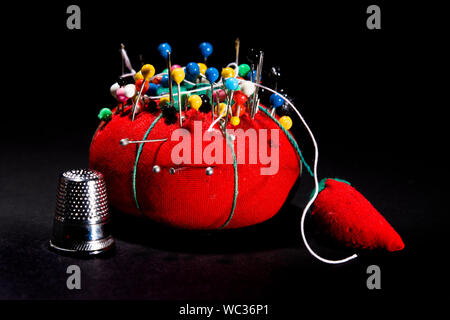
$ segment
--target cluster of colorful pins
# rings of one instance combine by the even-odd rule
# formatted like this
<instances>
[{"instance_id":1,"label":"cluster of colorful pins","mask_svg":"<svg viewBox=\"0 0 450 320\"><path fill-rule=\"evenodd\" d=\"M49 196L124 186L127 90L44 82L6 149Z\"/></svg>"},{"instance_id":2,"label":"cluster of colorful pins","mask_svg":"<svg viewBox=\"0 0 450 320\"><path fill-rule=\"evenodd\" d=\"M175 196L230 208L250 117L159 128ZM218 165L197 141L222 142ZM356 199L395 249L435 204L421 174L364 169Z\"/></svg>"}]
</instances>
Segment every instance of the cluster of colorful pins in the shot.
<instances>
[{"instance_id":1,"label":"cluster of colorful pins","mask_svg":"<svg viewBox=\"0 0 450 320\"><path fill-rule=\"evenodd\" d=\"M134 84L129 84L125 85L125 81L123 77L120 77L117 82L113 84L110 88L110 92L113 97L118 101L118 105L117 107L116 114L123 112L125 103L126 102L131 98L135 96L136 91L135 86Z\"/></svg>"},{"instance_id":2,"label":"cluster of colorful pins","mask_svg":"<svg viewBox=\"0 0 450 320\"><path fill-rule=\"evenodd\" d=\"M263 52L251 49L248 58L252 66L245 64L238 65L239 59L239 39L235 39L236 61L223 68L220 74L216 68L208 67L203 63L189 62L184 69L179 65L171 65L171 46L166 43L159 44L158 51L167 62L167 74L155 76L155 68L149 64L144 65L139 72L135 74L135 84L125 85L125 80L121 78L111 86L111 94L118 100L119 104L116 114L123 110L125 102L132 98L134 103L132 110L132 121L140 108L141 98L143 98L142 105L150 105L152 101L156 110L156 102L151 99L151 95L156 95L158 86L162 85L169 88L169 95L160 99L159 105L165 117L170 115L176 123L176 110L174 104L174 94L172 88L173 80L177 85L177 99L180 127L182 127L185 117L181 100L181 83L185 80L195 85L200 77L206 78L212 88L205 94L191 95L185 101L184 112L186 112L188 105L195 110L207 113L211 111L213 124L220 120L222 121L222 128L226 128L229 120L234 127L240 124L240 118L244 113L247 106L249 114L253 120L258 110L259 100L258 94L259 88L255 83L260 83L262 74ZM286 105L284 98L279 94L270 95L271 115L274 116L276 109ZM198 48L206 61L213 51L212 44L203 41ZM275 88L278 88L279 67L272 67L269 74L270 78L275 81ZM286 115L280 118L280 124L289 131L293 123L290 117ZM113 115L103 108L99 114L99 118L104 121L109 121ZM220 75L225 91L221 89L214 90ZM137 141L133 142L127 139L123 139L120 144L125 145L131 143L139 143L144 141ZM248 77L250 81L241 81L237 79L244 79ZM219 119L214 120L216 111ZM127 60L127 67L132 67Z\"/></svg>"}]
</instances>

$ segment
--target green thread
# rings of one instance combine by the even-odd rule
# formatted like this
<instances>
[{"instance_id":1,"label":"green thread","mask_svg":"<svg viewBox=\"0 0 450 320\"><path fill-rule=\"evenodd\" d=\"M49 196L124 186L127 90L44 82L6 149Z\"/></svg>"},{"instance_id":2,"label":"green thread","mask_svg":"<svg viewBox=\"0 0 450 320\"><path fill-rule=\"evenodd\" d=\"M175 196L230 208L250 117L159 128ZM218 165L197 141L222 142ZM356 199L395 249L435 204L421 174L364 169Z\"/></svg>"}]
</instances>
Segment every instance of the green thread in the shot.
<instances>
[{"instance_id":1,"label":"green thread","mask_svg":"<svg viewBox=\"0 0 450 320\"><path fill-rule=\"evenodd\" d=\"M313 177L314 175L309 166L306 162L303 157L300 149L294 138L292 136L289 131L285 129L277 119L271 115L269 111L261 106L258 106L260 110L261 110L275 122L286 135L293 146L296 150L301 160L301 161L307 170L309 174ZM302 166L300 166L300 176L302 173Z\"/></svg>"},{"instance_id":2,"label":"green thread","mask_svg":"<svg viewBox=\"0 0 450 320\"><path fill-rule=\"evenodd\" d=\"M318 193L320 193L324 188L325 190L325 184L327 180L331 179L336 181L345 183L351 186L351 183L345 180L337 178L323 178L319 183L319 189ZM313 197L315 193L315 188L314 188L310 195L310 199L313 198Z\"/></svg>"},{"instance_id":3,"label":"green thread","mask_svg":"<svg viewBox=\"0 0 450 320\"><path fill-rule=\"evenodd\" d=\"M236 205L238 193L238 176L237 163L236 156L234 150L234 144L230 143L230 141L227 133L226 135L227 143L230 148L232 152L233 159L234 175L235 182L234 187L234 191L232 208L230 214L228 218L222 226L217 229L222 229L226 227L229 223L233 217Z\"/></svg>"},{"instance_id":4,"label":"green thread","mask_svg":"<svg viewBox=\"0 0 450 320\"><path fill-rule=\"evenodd\" d=\"M132 183L134 199L137 207L140 212L141 210L139 203L137 199L136 180L137 167L140 155L142 151L144 144L145 143L141 143L139 146L135 161L135 163L133 171ZM163 114L161 113L152 123L145 134L142 140L146 140L149 134L158 121L162 118Z\"/></svg>"}]
</instances>

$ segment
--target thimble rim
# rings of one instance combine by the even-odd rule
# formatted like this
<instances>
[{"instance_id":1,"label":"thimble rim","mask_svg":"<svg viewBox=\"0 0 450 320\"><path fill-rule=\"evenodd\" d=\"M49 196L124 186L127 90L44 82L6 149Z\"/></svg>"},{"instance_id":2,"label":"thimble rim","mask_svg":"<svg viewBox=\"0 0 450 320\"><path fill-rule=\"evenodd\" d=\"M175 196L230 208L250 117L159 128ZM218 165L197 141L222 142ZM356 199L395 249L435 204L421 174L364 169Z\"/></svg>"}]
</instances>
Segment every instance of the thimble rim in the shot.
<instances>
[{"instance_id":1,"label":"thimble rim","mask_svg":"<svg viewBox=\"0 0 450 320\"><path fill-rule=\"evenodd\" d=\"M89 181L102 180L104 179L103 174L100 172L92 169L86 168L80 168L76 169L71 169L66 171L61 174L61 178L68 181L79 182Z\"/></svg>"},{"instance_id":2,"label":"thimble rim","mask_svg":"<svg viewBox=\"0 0 450 320\"><path fill-rule=\"evenodd\" d=\"M70 254L94 255L106 252L113 248L115 244L114 238L110 235L105 238L96 240L88 241L78 241L70 245L59 243L53 239L50 240L49 243L50 248L58 252L62 252Z\"/></svg>"}]
</instances>

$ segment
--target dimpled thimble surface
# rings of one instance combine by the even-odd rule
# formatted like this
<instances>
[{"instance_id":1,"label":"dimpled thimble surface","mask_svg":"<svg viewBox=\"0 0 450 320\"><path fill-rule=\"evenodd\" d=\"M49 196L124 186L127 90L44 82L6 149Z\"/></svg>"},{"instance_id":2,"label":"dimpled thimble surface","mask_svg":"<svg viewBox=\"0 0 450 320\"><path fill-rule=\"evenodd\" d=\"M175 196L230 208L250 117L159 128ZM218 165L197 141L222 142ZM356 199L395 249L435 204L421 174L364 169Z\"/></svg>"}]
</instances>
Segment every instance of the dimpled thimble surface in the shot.
<instances>
[{"instance_id":1,"label":"dimpled thimble surface","mask_svg":"<svg viewBox=\"0 0 450 320\"><path fill-rule=\"evenodd\" d=\"M106 189L106 185L103 176L100 172L88 169L75 169L64 172L61 176L57 193L56 208L53 229L53 234L50 244L51 248L69 253L85 254L89 255L96 254L106 251L113 246L114 240L109 230L109 225L110 217Z\"/></svg>"}]
</instances>

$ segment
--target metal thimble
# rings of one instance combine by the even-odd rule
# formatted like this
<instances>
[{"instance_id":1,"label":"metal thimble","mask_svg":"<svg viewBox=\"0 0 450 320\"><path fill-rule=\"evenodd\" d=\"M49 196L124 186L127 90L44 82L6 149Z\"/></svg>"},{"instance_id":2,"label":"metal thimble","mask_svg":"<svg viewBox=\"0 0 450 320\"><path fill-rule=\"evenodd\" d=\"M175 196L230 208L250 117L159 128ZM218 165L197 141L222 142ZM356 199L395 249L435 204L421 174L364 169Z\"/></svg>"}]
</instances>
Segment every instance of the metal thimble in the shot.
<instances>
[{"instance_id":1,"label":"metal thimble","mask_svg":"<svg viewBox=\"0 0 450 320\"><path fill-rule=\"evenodd\" d=\"M91 255L101 253L111 248L114 244L114 240L110 232L109 227L110 216L106 190L106 186L102 173L88 169L75 169L63 173L60 178L58 192L57 190L56 210L53 228L53 235L49 245L54 249L68 253L87 255Z\"/></svg>"}]
</instances>

